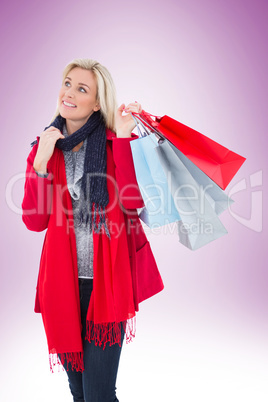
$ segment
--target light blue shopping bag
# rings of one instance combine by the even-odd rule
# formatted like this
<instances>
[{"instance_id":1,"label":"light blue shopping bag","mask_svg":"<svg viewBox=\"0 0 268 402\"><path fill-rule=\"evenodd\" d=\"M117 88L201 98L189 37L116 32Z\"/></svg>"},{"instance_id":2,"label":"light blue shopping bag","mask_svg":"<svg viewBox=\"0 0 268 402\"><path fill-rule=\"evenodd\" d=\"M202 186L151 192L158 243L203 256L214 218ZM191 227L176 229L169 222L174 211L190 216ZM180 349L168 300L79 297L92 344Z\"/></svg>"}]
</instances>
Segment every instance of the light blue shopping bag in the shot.
<instances>
[{"instance_id":1,"label":"light blue shopping bag","mask_svg":"<svg viewBox=\"0 0 268 402\"><path fill-rule=\"evenodd\" d=\"M180 216L175 206L172 196L170 192L165 173L155 153L155 147L159 146L154 134L151 134L137 139L130 142L134 164L136 176L139 187L145 206L139 214L140 219L150 227L159 227L180 220Z\"/></svg>"}]
</instances>

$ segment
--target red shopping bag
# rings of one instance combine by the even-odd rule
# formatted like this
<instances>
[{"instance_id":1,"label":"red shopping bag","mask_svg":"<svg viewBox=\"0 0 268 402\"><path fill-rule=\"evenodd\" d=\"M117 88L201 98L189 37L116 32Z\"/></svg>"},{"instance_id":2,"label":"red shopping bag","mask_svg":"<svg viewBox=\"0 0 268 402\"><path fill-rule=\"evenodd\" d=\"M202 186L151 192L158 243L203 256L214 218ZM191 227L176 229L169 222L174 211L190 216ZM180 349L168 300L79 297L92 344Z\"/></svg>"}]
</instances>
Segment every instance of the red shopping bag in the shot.
<instances>
[{"instance_id":1,"label":"red shopping bag","mask_svg":"<svg viewBox=\"0 0 268 402\"><path fill-rule=\"evenodd\" d=\"M149 113L143 111L139 114L135 114L138 118L140 117L145 124L147 123L148 127L155 129L172 143L210 178L224 190L247 158L237 154L197 131L177 121L166 115L162 117L154 116Z\"/></svg>"}]
</instances>

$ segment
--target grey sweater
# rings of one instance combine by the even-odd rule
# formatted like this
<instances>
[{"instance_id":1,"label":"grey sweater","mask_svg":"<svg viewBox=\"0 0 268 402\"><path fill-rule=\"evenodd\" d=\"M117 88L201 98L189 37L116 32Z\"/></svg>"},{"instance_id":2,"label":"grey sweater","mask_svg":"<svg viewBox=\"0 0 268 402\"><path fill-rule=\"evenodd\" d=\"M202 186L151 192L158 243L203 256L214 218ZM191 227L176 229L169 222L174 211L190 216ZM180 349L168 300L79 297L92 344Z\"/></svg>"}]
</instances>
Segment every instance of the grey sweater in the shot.
<instances>
[{"instance_id":1,"label":"grey sweater","mask_svg":"<svg viewBox=\"0 0 268 402\"><path fill-rule=\"evenodd\" d=\"M71 196L74 216L74 226L76 238L77 257L78 267L78 276L82 278L93 278L93 239L89 224L80 223L78 213L80 204L83 199L81 196L81 184L83 173L85 153L87 140L85 140L81 148L77 152L69 151L63 151L65 163L66 174L68 190ZM66 127L64 124L63 131L63 136L68 136Z\"/></svg>"}]
</instances>

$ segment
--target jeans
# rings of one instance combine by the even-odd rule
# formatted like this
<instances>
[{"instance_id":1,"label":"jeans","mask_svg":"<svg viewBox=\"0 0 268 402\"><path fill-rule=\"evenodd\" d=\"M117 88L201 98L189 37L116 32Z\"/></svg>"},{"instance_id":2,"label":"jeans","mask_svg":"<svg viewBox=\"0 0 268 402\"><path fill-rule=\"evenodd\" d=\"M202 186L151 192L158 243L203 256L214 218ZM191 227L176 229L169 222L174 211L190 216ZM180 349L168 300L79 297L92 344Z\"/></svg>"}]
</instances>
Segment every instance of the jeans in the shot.
<instances>
[{"instance_id":1,"label":"jeans","mask_svg":"<svg viewBox=\"0 0 268 402\"><path fill-rule=\"evenodd\" d=\"M74 402L119 402L116 396L116 381L121 351L121 347L117 344L110 346L107 344L103 351L103 346L96 346L94 341L90 342L85 340L86 330L86 321L87 311L91 294L93 287L93 279L83 279L79 278L79 284L81 311L83 348L84 352L84 366L85 370L82 372L72 371L70 362L67 370L66 360L63 364L67 374L69 385L73 398ZM124 332L122 325L122 340L121 345L123 344Z\"/></svg>"}]
</instances>

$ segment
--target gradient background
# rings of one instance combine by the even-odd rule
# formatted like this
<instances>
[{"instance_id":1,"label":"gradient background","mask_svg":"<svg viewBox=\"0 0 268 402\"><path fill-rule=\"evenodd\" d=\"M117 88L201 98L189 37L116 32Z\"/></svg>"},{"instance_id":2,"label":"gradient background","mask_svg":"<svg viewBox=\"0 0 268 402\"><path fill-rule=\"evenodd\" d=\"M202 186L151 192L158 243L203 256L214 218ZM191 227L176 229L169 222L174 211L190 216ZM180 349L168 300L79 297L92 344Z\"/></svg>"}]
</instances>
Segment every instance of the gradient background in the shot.
<instances>
[{"instance_id":1,"label":"gradient background","mask_svg":"<svg viewBox=\"0 0 268 402\"><path fill-rule=\"evenodd\" d=\"M167 114L201 132L248 159L226 189L235 202L229 211L222 213L221 218L229 234L193 253L180 244L172 224L155 232L146 231L165 283L165 290L142 304L138 314L136 339L129 345L124 345L118 376L118 397L122 402L147 401L216 402L227 401L268 401L268 315L267 237L264 182L267 165L267 81L268 61L267 48L268 30L267 26L268 8L266 1L233 0L124 1L30 1L1 3L1 93L2 97L1 208L2 239L1 244L1 375L0 399L4 401L72 401L64 373L49 374L46 340L40 315L33 313L36 281L44 233L29 232L21 221L20 208L23 195L23 176L31 141L42 132L54 114L63 67L75 57L87 57L97 59L110 70L116 84L119 104L138 100L145 110L157 115Z\"/></svg>"}]
</instances>

